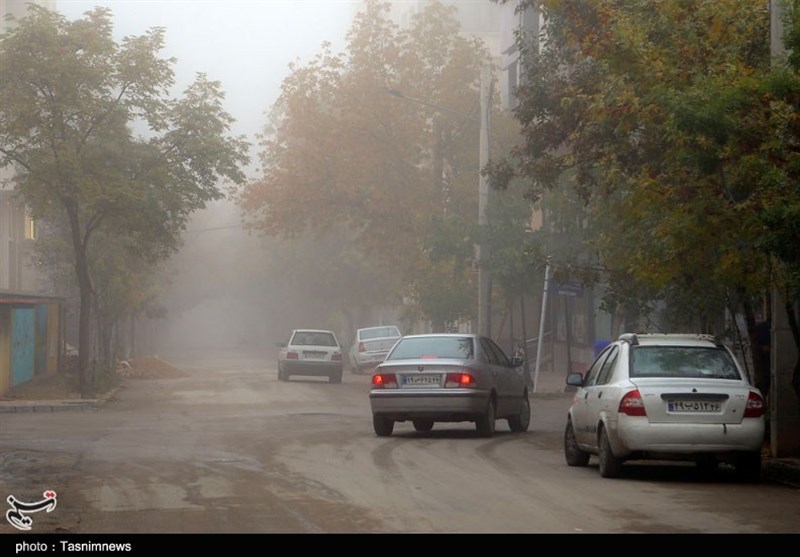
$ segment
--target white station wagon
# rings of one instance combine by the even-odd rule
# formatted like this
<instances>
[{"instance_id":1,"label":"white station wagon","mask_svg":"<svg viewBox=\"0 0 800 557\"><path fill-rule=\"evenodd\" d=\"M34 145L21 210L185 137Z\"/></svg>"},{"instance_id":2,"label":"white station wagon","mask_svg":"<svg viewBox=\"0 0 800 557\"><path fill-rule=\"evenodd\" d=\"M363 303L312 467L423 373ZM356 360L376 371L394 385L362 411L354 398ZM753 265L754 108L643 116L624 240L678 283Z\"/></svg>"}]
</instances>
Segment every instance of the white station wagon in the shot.
<instances>
[{"instance_id":1,"label":"white station wagon","mask_svg":"<svg viewBox=\"0 0 800 557\"><path fill-rule=\"evenodd\" d=\"M720 462L732 463L740 480L756 481L760 474L762 444L764 440L764 400L760 391L753 386L729 349L709 335L653 334L624 334L601 353L584 376L577 373L569 374L566 384L578 387L568 415L564 438L564 448L567 464L571 466L587 466L592 455L598 455L600 475L604 477L615 477L621 474L623 461L639 459L694 461L705 470L714 470Z\"/></svg>"}]
</instances>

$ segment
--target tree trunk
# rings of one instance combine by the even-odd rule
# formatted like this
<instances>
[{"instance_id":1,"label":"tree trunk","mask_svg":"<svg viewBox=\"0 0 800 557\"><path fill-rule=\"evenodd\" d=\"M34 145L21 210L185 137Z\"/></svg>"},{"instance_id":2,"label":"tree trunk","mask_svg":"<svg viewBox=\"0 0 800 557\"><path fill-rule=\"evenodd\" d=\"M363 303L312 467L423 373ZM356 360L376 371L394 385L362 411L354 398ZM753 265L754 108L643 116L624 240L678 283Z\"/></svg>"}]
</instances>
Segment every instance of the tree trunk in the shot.
<instances>
[{"instance_id":1,"label":"tree trunk","mask_svg":"<svg viewBox=\"0 0 800 557\"><path fill-rule=\"evenodd\" d=\"M785 309L787 313L788 322L796 347L800 354L800 326L796 312L795 305L791 299L787 298L785 305ZM791 383L797 399L800 403L800 357L798 357L793 370Z\"/></svg>"},{"instance_id":2,"label":"tree trunk","mask_svg":"<svg viewBox=\"0 0 800 557\"><path fill-rule=\"evenodd\" d=\"M766 397L768 393L767 384L767 376L770 372L769 368L765 369L764 360L758 340L757 326L754 309L749 300L743 299L742 304L745 320L752 363L754 372L753 383Z\"/></svg>"},{"instance_id":3,"label":"tree trunk","mask_svg":"<svg viewBox=\"0 0 800 557\"><path fill-rule=\"evenodd\" d=\"M80 224L75 203L65 202L65 207L68 215L75 258L75 268L80 295L79 334L78 351L79 385L82 398L90 398L94 396L94 388L93 379L89 365L90 352L92 288L88 265L86 245L82 237Z\"/></svg>"}]
</instances>

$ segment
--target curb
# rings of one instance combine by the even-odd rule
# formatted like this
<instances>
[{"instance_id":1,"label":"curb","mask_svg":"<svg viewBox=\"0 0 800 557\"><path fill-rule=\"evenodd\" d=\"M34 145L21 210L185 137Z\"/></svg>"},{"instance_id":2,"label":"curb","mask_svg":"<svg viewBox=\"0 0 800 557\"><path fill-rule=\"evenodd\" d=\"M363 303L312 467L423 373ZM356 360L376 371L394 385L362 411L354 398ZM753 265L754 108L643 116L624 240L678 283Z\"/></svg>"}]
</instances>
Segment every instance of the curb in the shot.
<instances>
[{"instance_id":1,"label":"curb","mask_svg":"<svg viewBox=\"0 0 800 557\"><path fill-rule=\"evenodd\" d=\"M52 400L28 400L0 401L0 414L7 413L48 413L66 411L79 411L96 410L113 397L122 387L122 384L118 386L98 398L92 399L74 399Z\"/></svg>"}]
</instances>

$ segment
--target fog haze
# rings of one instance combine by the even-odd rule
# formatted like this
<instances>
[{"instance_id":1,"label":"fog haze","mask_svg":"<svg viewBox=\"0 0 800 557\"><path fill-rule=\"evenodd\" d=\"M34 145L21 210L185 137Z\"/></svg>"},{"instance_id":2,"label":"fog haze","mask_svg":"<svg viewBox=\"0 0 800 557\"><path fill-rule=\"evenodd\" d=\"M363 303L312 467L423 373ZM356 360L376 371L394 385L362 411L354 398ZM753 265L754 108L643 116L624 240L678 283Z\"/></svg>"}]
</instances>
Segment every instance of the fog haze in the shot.
<instances>
[{"instance_id":1,"label":"fog haze","mask_svg":"<svg viewBox=\"0 0 800 557\"><path fill-rule=\"evenodd\" d=\"M62 0L56 3L57 10L72 21L99 5L112 11L115 40L142 34L154 27L165 28L165 46L161 56L176 59L174 96L179 96L199 72L220 83L226 96L225 108L236 120L230 133L246 136L251 145L252 163L247 171L249 180L258 177L258 136L266 122L266 114L279 96L282 81L289 73L290 63L304 64L321 51L324 42L330 42L335 53L343 50L353 11L360 2L329 0L191 0L127 0L105 1ZM213 204L192 219L184 236L184 246L165 267L162 301L168 317L151 321L140 331L140 350L165 353L220 348L257 349L268 354L293 326L324 326L314 321L313 310L302 305L307 295L295 289L275 271L270 246L276 242L253 236L243 230L238 209L230 199Z\"/></svg>"}]
</instances>

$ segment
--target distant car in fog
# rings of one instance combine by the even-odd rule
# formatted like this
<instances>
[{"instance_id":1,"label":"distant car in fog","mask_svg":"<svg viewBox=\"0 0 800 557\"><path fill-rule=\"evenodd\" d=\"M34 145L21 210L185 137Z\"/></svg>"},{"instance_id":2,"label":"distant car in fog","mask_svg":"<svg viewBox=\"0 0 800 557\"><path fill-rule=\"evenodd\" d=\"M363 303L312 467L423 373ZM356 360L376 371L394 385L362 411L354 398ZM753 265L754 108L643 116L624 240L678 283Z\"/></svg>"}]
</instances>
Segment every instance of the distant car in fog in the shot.
<instances>
[{"instance_id":1,"label":"distant car in fog","mask_svg":"<svg viewBox=\"0 0 800 557\"><path fill-rule=\"evenodd\" d=\"M375 432L379 437L392 435L395 422L411 421L418 432L429 432L436 422L474 421L480 435L490 437L494 434L496 419L506 419L512 432L525 432L529 427L531 411L527 387L520 369L522 358L509 359L498 345L488 337L472 334L427 334L405 336L398 340L383 363L376 368L372 378L372 388L369 395Z\"/></svg>"},{"instance_id":2,"label":"distant car in fog","mask_svg":"<svg viewBox=\"0 0 800 557\"><path fill-rule=\"evenodd\" d=\"M399 329L395 326L375 326L373 327L361 328L357 330L354 341L349 352L349 359L352 373L358 374L367 369L372 369L384 360L390 350L401 336Z\"/></svg>"},{"instance_id":3,"label":"distant car in fog","mask_svg":"<svg viewBox=\"0 0 800 557\"><path fill-rule=\"evenodd\" d=\"M288 343L278 344L281 348L278 357L278 379L282 381L288 381L292 375L317 376L327 376L330 383L340 383L342 379L343 365L341 348L336 337L332 331L313 329L294 329L291 334Z\"/></svg>"}]
</instances>

